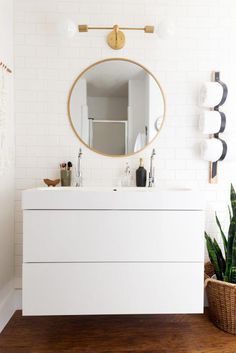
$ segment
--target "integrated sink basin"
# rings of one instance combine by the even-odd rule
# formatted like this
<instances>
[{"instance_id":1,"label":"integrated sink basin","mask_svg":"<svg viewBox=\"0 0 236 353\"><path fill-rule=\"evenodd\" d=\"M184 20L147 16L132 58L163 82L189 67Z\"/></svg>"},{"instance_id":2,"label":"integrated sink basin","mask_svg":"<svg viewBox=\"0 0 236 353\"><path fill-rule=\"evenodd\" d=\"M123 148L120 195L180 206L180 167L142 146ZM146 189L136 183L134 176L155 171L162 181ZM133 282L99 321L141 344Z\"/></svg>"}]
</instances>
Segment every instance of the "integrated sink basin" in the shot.
<instances>
[{"instance_id":1,"label":"integrated sink basin","mask_svg":"<svg viewBox=\"0 0 236 353\"><path fill-rule=\"evenodd\" d=\"M203 196L198 191L194 191L190 189L174 187L166 188L160 188L156 187L152 188L128 187L56 187L52 188L42 187L26 190L22 193L22 208L25 209L107 209L181 209L202 209L204 204Z\"/></svg>"},{"instance_id":2,"label":"integrated sink basin","mask_svg":"<svg viewBox=\"0 0 236 353\"><path fill-rule=\"evenodd\" d=\"M36 189L38 190L47 191L69 191L88 192L102 192L100 191L107 192L115 191L124 192L156 192L161 190L172 191L191 191L191 189L189 188L184 188L174 187L164 188L150 187L152 188L146 187L40 187Z\"/></svg>"}]
</instances>

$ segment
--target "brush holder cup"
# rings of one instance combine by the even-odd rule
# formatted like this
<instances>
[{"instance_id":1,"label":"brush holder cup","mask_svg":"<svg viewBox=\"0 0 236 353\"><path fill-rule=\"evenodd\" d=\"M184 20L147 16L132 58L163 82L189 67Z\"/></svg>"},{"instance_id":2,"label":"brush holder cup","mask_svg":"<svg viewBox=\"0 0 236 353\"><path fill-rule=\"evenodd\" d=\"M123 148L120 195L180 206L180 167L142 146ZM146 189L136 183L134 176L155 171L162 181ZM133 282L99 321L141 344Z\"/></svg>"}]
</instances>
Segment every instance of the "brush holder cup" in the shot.
<instances>
[{"instance_id":1,"label":"brush holder cup","mask_svg":"<svg viewBox=\"0 0 236 353\"><path fill-rule=\"evenodd\" d=\"M71 170L61 170L61 186L71 186Z\"/></svg>"}]
</instances>

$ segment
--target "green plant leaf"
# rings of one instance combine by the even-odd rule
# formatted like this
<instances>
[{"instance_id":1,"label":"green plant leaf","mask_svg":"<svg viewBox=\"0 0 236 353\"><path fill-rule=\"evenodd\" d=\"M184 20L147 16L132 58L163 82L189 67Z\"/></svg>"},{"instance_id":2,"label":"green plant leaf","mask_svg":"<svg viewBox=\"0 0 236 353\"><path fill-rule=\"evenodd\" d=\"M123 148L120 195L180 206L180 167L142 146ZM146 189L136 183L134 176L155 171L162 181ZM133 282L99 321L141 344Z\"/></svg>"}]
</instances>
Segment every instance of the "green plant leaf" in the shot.
<instances>
[{"instance_id":1,"label":"green plant leaf","mask_svg":"<svg viewBox=\"0 0 236 353\"><path fill-rule=\"evenodd\" d=\"M233 214L233 217L236 217L236 193L232 184L231 185L231 191L230 196L231 202L231 206Z\"/></svg>"},{"instance_id":2,"label":"green plant leaf","mask_svg":"<svg viewBox=\"0 0 236 353\"><path fill-rule=\"evenodd\" d=\"M232 216L232 212L230 207L228 204L228 209L230 222L231 222Z\"/></svg>"},{"instance_id":3,"label":"green plant leaf","mask_svg":"<svg viewBox=\"0 0 236 353\"><path fill-rule=\"evenodd\" d=\"M224 280L228 282L232 281L231 280L231 275L232 259L232 255L233 243L235 235L236 227L236 219L233 215L233 217L230 224L228 234L228 241L227 250L226 267L225 276Z\"/></svg>"},{"instance_id":4,"label":"green plant leaf","mask_svg":"<svg viewBox=\"0 0 236 353\"><path fill-rule=\"evenodd\" d=\"M205 234L206 244L209 256L211 262L214 267L215 273L217 277L218 280L223 280L223 275L220 269L220 265L219 264L216 250L212 241L211 237L205 232Z\"/></svg>"},{"instance_id":5,"label":"green plant leaf","mask_svg":"<svg viewBox=\"0 0 236 353\"><path fill-rule=\"evenodd\" d=\"M223 278L225 272L226 266L225 260L222 254L222 252L219 245L218 244L215 238L214 237L213 244L213 245L215 249L216 254L217 254L218 262L222 275Z\"/></svg>"},{"instance_id":6,"label":"green plant leaf","mask_svg":"<svg viewBox=\"0 0 236 353\"><path fill-rule=\"evenodd\" d=\"M231 183L230 191L230 195L231 207L228 206L229 217L230 219L230 223L228 231L228 238L224 233L219 220L217 214L215 214L216 222L218 227L220 231L224 246L225 258L223 257L222 252L219 245L216 240L217 239L212 240L210 236L205 232L206 245L211 263L213 264L217 279L222 280L222 278L227 282L236 283L236 193L232 184Z\"/></svg>"},{"instance_id":7,"label":"green plant leaf","mask_svg":"<svg viewBox=\"0 0 236 353\"><path fill-rule=\"evenodd\" d=\"M230 282L232 283L236 283L236 237L234 236L232 251L232 263L230 277Z\"/></svg>"},{"instance_id":8,"label":"green plant leaf","mask_svg":"<svg viewBox=\"0 0 236 353\"><path fill-rule=\"evenodd\" d=\"M215 212L215 216L217 225L219 228L223 242L225 255L225 259L227 256L227 240L225 235L222 229L220 222L216 213Z\"/></svg>"}]
</instances>

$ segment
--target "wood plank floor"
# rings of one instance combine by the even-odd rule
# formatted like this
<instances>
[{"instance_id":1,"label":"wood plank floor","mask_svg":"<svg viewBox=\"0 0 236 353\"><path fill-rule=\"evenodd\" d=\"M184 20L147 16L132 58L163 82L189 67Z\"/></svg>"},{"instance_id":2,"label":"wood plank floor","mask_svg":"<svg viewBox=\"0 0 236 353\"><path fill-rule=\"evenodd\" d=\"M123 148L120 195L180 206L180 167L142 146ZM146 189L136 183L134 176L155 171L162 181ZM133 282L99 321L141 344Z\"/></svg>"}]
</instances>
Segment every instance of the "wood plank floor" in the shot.
<instances>
[{"instance_id":1,"label":"wood plank floor","mask_svg":"<svg viewBox=\"0 0 236 353\"><path fill-rule=\"evenodd\" d=\"M120 353L221 353L236 353L236 336L225 333L216 328L208 319L207 314L203 315L165 315L109 316L83 316L37 317L22 317L21 311L17 311L6 327L0 335L0 353Z\"/></svg>"}]
</instances>

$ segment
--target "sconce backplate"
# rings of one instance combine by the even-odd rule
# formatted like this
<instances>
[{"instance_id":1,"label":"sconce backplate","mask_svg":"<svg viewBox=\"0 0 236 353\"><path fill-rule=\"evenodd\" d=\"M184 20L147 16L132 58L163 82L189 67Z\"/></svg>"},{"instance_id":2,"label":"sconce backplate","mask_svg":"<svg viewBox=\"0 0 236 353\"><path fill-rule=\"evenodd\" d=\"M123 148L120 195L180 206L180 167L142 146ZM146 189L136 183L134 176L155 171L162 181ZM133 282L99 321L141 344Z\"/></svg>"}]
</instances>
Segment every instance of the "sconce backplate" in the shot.
<instances>
[{"instance_id":1,"label":"sconce backplate","mask_svg":"<svg viewBox=\"0 0 236 353\"><path fill-rule=\"evenodd\" d=\"M115 28L108 34L107 38L107 42L110 47L115 50L118 50L123 48L125 44L125 37L124 33L120 30L116 28Z\"/></svg>"}]
</instances>

